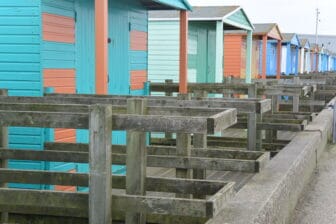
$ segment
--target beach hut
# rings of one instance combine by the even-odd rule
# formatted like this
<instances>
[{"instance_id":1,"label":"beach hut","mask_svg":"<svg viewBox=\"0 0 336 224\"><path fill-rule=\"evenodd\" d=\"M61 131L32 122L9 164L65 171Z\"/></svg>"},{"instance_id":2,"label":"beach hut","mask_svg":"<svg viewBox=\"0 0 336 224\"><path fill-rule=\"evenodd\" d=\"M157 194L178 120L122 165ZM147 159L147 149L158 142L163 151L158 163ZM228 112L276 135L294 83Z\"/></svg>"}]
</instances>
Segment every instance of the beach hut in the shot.
<instances>
[{"instance_id":1,"label":"beach hut","mask_svg":"<svg viewBox=\"0 0 336 224\"><path fill-rule=\"evenodd\" d=\"M269 23L267 24L253 24L255 28L253 33L252 56L251 68L252 78L257 78L259 77L266 78L266 75L280 75L281 49L281 44L282 36L277 24L273 23ZM225 48L224 73L225 76L233 76L243 78L245 74L245 66L244 66L246 46L246 34L235 31L226 31L225 34L224 50Z\"/></svg>"},{"instance_id":2,"label":"beach hut","mask_svg":"<svg viewBox=\"0 0 336 224\"><path fill-rule=\"evenodd\" d=\"M309 73L310 71L310 44L308 39L300 39L300 43L299 60L299 73L303 74L304 73Z\"/></svg>"},{"instance_id":3,"label":"beach hut","mask_svg":"<svg viewBox=\"0 0 336 224\"><path fill-rule=\"evenodd\" d=\"M53 88L55 93L86 93L109 94L129 94L140 95L144 94L144 83L147 79L147 52L148 10L180 10L181 23L183 28L187 22L187 11L191 8L186 0L52 0L2 0L0 14L0 88L9 90L9 95L16 96L42 96L44 92L44 87ZM9 132L9 147L14 148L41 150L46 140L54 140L60 142L76 142L76 131L60 129L52 131L41 128L30 128L10 127ZM29 161L23 162L10 161L10 168L19 168L44 170L49 169L76 172L77 164L33 162ZM122 144L126 135L116 134L112 138ZM86 139L85 133L77 132L77 141ZM181 33L182 42L186 41L187 32L185 28ZM33 185L27 185L23 187L38 188L42 189L47 186ZM182 57L186 54L186 47L181 45L180 50ZM181 63L182 70L186 67L187 63Z\"/></svg>"},{"instance_id":4,"label":"beach hut","mask_svg":"<svg viewBox=\"0 0 336 224\"><path fill-rule=\"evenodd\" d=\"M297 35L293 33L284 33L283 35L284 39L282 45L282 60L281 71L282 73L287 75L292 74L298 74L299 55L300 41L298 35Z\"/></svg>"},{"instance_id":5,"label":"beach hut","mask_svg":"<svg viewBox=\"0 0 336 224\"><path fill-rule=\"evenodd\" d=\"M188 68L188 81L202 83L219 83L223 81L223 54L226 61L226 48L224 47L224 30L242 30L247 33L248 38L246 50L247 57L246 64L246 79L249 83L251 79L251 72L250 68L251 60L252 36L253 26L243 9L238 6L216 6L212 7L193 7L193 11L189 15L189 23ZM175 82L179 81L178 69L179 59L176 51L179 45L179 31L178 14L172 11L166 12L156 11L149 14L150 19L149 26L149 80L155 82L162 82L166 79L171 79Z\"/></svg>"}]
</instances>

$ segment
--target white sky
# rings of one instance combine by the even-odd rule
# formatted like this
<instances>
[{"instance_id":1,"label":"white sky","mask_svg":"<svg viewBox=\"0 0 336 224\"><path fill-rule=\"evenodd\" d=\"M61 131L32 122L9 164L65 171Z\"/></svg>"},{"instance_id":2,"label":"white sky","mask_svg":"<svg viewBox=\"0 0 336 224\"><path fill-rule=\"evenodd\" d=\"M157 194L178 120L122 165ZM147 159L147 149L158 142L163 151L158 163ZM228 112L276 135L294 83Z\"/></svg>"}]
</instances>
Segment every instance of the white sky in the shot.
<instances>
[{"instance_id":1,"label":"white sky","mask_svg":"<svg viewBox=\"0 0 336 224\"><path fill-rule=\"evenodd\" d=\"M281 31L285 33L288 32L310 34L315 34L316 14L316 8L319 7L320 13L319 34L332 35L336 35L336 0L188 0L193 5L238 5L242 6L253 23L262 23L275 22L279 24Z\"/></svg>"}]
</instances>

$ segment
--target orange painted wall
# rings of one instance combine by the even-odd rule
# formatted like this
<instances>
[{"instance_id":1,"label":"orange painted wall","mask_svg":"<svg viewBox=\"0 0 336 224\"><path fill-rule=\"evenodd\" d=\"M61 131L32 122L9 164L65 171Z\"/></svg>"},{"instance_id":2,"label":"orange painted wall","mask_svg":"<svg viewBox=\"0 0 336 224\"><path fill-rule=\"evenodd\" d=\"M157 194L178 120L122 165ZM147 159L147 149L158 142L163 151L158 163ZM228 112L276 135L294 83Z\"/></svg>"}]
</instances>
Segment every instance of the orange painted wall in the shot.
<instances>
[{"instance_id":1,"label":"orange painted wall","mask_svg":"<svg viewBox=\"0 0 336 224\"><path fill-rule=\"evenodd\" d=\"M44 82L44 87L53 87L56 94L57 93L76 93L76 84L75 75L76 71L73 69L45 69L43 70ZM75 143L76 141L76 133L75 129L55 129L55 142L62 142Z\"/></svg>"},{"instance_id":2,"label":"orange painted wall","mask_svg":"<svg viewBox=\"0 0 336 224\"><path fill-rule=\"evenodd\" d=\"M144 82L147 82L147 71L145 70L138 70L134 71L131 71L131 90L136 90L143 89L144 87Z\"/></svg>"},{"instance_id":3,"label":"orange painted wall","mask_svg":"<svg viewBox=\"0 0 336 224\"><path fill-rule=\"evenodd\" d=\"M225 35L224 40L224 75L225 77L232 76L238 78L240 78L241 74L242 56L242 51L243 39L241 35Z\"/></svg>"},{"instance_id":4,"label":"orange painted wall","mask_svg":"<svg viewBox=\"0 0 336 224\"><path fill-rule=\"evenodd\" d=\"M75 43L75 22L74 18L57 15L47 13L43 13L42 17L43 25L43 40L48 41L60 42L65 43Z\"/></svg>"},{"instance_id":5,"label":"orange painted wall","mask_svg":"<svg viewBox=\"0 0 336 224\"><path fill-rule=\"evenodd\" d=\"M131 50L146 51L147 51L148 47L148 37L147 32L139 31L132 30L130 33L130 44Z\"/></svg>"}]
</instances>

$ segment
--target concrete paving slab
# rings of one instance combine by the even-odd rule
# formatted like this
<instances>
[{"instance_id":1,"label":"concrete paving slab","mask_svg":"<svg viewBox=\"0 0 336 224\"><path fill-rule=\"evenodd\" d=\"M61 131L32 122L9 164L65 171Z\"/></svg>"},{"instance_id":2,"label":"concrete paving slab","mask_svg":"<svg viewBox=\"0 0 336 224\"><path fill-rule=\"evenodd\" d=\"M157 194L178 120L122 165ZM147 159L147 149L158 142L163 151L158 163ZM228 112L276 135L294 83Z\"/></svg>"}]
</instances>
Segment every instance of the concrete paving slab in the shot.
<instances>
[{"instance_id":1,"label":"concrete paving slab","mask_svg":"<svg viewBox=\"0 0 336 224\"><path fill-rule=\"evenodd\" d=\"M305 190L296 207L295 210L292 221L293 224L336 224L336 145L329 145L327 150L323 153L311 181Z\"/></svg>"}]
</instances>

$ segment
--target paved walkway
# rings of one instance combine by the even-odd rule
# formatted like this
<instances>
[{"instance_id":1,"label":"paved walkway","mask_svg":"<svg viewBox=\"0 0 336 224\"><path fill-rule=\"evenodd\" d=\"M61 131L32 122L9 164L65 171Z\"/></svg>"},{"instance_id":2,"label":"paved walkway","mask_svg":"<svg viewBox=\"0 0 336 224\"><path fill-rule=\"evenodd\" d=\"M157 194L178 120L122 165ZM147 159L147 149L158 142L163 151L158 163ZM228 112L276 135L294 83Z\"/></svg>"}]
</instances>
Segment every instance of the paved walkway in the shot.
<instances>
[{"instance_id":1,"label":"paved walkway","mask_svg":"<svg viewBox=\"0 0 336 224\"><path fill-rule=\"evenodd\" d=\"M293 224L336 224L336 145L330 145L323 155L322 154L321 159L319 162L318 167L310 183L305 191L302 196L295 210L293 218Z\"/></svg>"}]
</instances>

